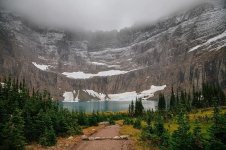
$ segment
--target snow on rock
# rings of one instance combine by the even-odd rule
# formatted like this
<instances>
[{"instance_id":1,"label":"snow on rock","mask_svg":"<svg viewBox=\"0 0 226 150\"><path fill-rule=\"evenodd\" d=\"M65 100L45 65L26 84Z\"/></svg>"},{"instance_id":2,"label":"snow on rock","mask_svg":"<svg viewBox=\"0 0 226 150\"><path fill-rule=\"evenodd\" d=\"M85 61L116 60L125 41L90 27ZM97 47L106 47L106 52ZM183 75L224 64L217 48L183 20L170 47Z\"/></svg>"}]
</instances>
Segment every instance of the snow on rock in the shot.
<instances>
[{"instance_id":1,"label":"snow on rock","mask_svg":"<svg viewBox=\"0 0 226 150\"><path fill-rule=\"evenodd\" d=\"M116 94L108 94L108 95L101 93L96 92L92 90L82 90L91 96L99 99L100 100L120 101L129 101L136 100L138 98L142 98L140 99L146 100L154 96L154 93L158 91L164 90L166 87L166 85L160 86L156 86L152 85L150 88L150 89L143 91L139 93L136 92L136 91L120 93ZM65 102L78 102L79 100L78 98L79 94L79 90L76 98L74 98L75 92L75 91L73 92L65 92L63 96ZM90 100L92 100L91 98Z\"/></svg>"},{"instance_id":2,"label":"snow on rock","mask_svg":"<svg viewBox=\"0 0 226 150\"><path fill-rule=\"evenodd\" d=\"M42 65L35 63L37 62L32 62L33 65L36 65L34 66L41 70L45 71L49 69L50 66L48 65Z\"/></svg>"},{"instance_id":3,"label":"snow on rock","mask_svg":"<svg viewBox=\"0 0 226 150\"><path fill-rule=\"evenodd\" d=\"M62 74L68 77L68 78L79 79L85 79L95 77L99 77L110 76L124 74L128 72L129 71L114 70L108 70L110 71L105 71L99 72L96 74L87 73L81 72L63 72Z\"/></svg>"},{"instance_id":4,"label":"snow on rock","mask_svg":"<svg viewBox=\"0 0 226 150\"><path fill-rule=\"evenodd\" d=\"M76 97L74 100L75 101L79 101L79 97L78 99L79 93L79 89ZM75 94L75 91L74 92Z\"/></svg>"},{"instance_id":5,"label":"snow on rock","mask_svg":"<svg viewBox=\"0 0 226 150\"><path fill-rule=\"evenodd\" d=\"M108 95L111 100L114 101L125 101L136 100L136 98L148 99L154 96L154 93L158 91L164 90L166 87L166 85L160 86L156 86L152 85L149 90L141 91L143 92L137 93L136 91L123 93L117 94L110 94Z\"/></svg>"},{"instance_id":6,"label":"snow on rock","mask_svg":"<svg viewBox=\"0 0 226 150\"><path fill-rule=\"evenodd\" d=\"M78 97L79 93L78 93L76 98L74 98L74 95L77 93L75 91L71 92L69 92L65 91L63 95L65 103L66 102L78 102Z\"/></svg>"},{"instance_id":7,"label":"snow on rock","mask_svg":"<svg viewBox=\"0 0 226 150\"><path fill-rule=\"evenodd\" d=\"M140 98L145 98L146 96L147 99L154 96L154 93L158 91L164 90L166 87L166 85L160 86L156 86L152 85L149 90L142 91L138 96Z\"/></svg>"},{"instance_id":8,"label":"snow on rock","mask_svg":"<svg viewBox=\"0 0 226 150\"><path fill-rule=\"evenodd\" d=\"M213 42L214 42L225 37L226 37L226 31L221 34L214 37L210 39L206 42L202 44L196 46L190 49L188 52L191 52L196 50L201 47L205 46L212 43Z\"/></svg>"},{"instance_id":9,"label":"snow on rock","mask_svg":"<svg viewBox=\"0 0 226 150\"><path fill-rule=\"evenodd\" d=\"M110 100L115 101L131 101L136 99L138 95L137 95L136 91L132 91L134 92L128 92L116 94L110 94L108 95L110 99Z\"/></svg>"},{"instance_id":10,"label":"snow on rock","mask_svg":"<svg viewBox=\"0 0 226 150\"><path fill-rule=\"evenodd\" d=\"M5 83L0 82L1 86L4 87L5 85Z\"/></svg>"},{"instance_id":11,"label":"snow on rock","mask_svg":"<svg viewBox=\"0 0 226 150\"><path fill-rule=\"evenodd\" d=\"M73 101L74 100L74 96L73 92L64 92L63 97L64 97L64 101Z\"/></svg>"},{"instance_id":12,"label":"snow on rock","mask_svg":"<svg viewBox=\"0 0 226 150\"><path fill-rule=\"evenodd\" d=\"M91 62L91 64L99 66L106 66L108 64L97 62Z\"/></svg>"},{"instance_id":13,"label":"snow on rock","mask_svg":"<svg viewBox=\"0 0 226 150\"><path fill-rule=\"evenodd\" d=\"M98 93L92 90L82 90L87 93L93 97L95 97L101 100L105 100L106 99L106 95L102 93Z\"/></svg>"}]
</instances>

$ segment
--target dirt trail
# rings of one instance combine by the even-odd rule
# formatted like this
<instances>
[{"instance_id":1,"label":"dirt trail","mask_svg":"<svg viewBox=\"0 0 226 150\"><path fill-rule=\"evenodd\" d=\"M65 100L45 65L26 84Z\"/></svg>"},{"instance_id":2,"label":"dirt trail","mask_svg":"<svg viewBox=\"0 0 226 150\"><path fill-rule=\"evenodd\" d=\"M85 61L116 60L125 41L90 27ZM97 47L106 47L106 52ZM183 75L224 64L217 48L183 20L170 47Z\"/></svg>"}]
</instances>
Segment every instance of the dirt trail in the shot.
<instances>
[{"instance_id":1,"label":"dirt trail","mask_svg":"<svg viewBox=\"0 0 226 150\"><path fill-rule=\"evenodd\" d=\"M108 139L106 140L101 140L87 141L83 141L74 147L72 148L75 150L133 150L132 140L112 140ZM99 130L99 131L91 136L92 137L111 137L118 136L119 134L120 126L118 125L111 125L113 126L108 126L103 129Z\"/></svg>"}]
</instances>

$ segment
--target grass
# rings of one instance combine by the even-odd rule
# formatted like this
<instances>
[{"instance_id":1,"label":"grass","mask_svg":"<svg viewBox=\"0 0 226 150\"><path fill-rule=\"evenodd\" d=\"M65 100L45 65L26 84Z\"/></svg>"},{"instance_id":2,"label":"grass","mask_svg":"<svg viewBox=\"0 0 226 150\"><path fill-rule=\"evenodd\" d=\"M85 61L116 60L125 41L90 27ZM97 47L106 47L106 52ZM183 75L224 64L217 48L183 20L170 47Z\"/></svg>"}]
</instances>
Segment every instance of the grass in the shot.
<instances>
[{"instance_id":1,"label":"grass","mask_svg":"<svg viewBox=\"0 0 226 150\"><path fill-rule=\"evenodd\" d=\"M191 133L196 126L196 123L195 123L197 119L199 120L201 129L201 132L205 138L207 138L209 137L208 132L208 128L209 130L212 124L212 122L210 118L208 122L201 120L204 119L205 121L205 117L211 118L213 115L213 108L207 108L205 109L201 109L195 110L192 112L188 114L190 126ZM133 140L135 144L135 150L156 150L159 148L151 147L144 142L140 140L141 130L133 128L133 126L131 125L123 125L123 121L122 120L115 122L121 126L120 133L121 134L130 135L132 141ZM164 123L164 127L171 133L178 129L178 125L175 118L166 123ZM226 113L226 107L221 107L221 113ZM147 126L146 122L142 121L141 123L143 128Z\"/></svg>"},{"instance_id":2,"label":"grass","mask_svg":"<svg viewBox=\"0 0 226 150\"><path fill-rule=\"evenodd\" d=\"M133 140L135 148L135 150L156 150L156 148L148 146L147 144L141 141L140 140L141 130L133 128L133 126L131 125L123 125L123 120L120 120L115 122L121 126L119 133L122 135L129 135L131 140ZM142 127L146 126L146 123L142 121Z\"/></svg>"}]
</instances>

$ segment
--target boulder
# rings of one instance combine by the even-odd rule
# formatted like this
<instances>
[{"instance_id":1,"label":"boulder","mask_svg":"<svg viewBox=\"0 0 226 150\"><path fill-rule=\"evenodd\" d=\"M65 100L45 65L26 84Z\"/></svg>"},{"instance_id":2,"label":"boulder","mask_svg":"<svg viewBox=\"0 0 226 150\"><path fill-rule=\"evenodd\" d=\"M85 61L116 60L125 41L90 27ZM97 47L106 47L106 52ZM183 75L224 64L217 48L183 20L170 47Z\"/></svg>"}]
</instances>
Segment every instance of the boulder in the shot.
<instances>
[{"instance_id":1,"label":"boulder","mask_svg":"<svg viewBox=\"0 0 226 150\"><path fill-rule=\"evenodd\" d=\"M87 138L91 141L96 140L94 139L96 138L92 137Z\"/></svg>"},{"instance_id":2,"label":"boulder","mask_svg":"<svg viewBox=\"0 0 226 150\"><path fill-rule=\"evenodd\" d=\"M128 140L129 136L130 135L121 135L120 138L123 139Z\"/></svg>"},{"instance_id":3,"label":"boulder","mask_svg":"<svg viewBox=\"0 0 226 150\"><path fill-rule=\"evenodd\" d=\"M101 122L97 124L99 125L103 125L107 126L111 124L110 123L106 121L107 122Z\"/></svg>"},{"instance_id":4,"label":"boulder","mask_svg":"<svg viewBox=\"0 0 226 150\"><path fill-rule=\"evenodd\" d=\"M73 136L68 137L69 140L72 140L73 138Z\"/></svg>"},{"instance_id":5,"label":"boulder","mask_svg":"<svg viewBox=\"0 0 226 150\"><path fill-rule=\"evenodd\" d=\"M89 140L89 139L86 135L82 135L81 138L83 140Z\"/></svg>"},{"instance_id":6,"label":"boulder","mask_svg":"<svg viewBox=\"0 0 226 150\"><path fill-rule=\"evenodd\" d=\"M118 136L116 136L112 138L114 139L112 140L118 140L122 139Z\"/></svg>"}]
</instances>

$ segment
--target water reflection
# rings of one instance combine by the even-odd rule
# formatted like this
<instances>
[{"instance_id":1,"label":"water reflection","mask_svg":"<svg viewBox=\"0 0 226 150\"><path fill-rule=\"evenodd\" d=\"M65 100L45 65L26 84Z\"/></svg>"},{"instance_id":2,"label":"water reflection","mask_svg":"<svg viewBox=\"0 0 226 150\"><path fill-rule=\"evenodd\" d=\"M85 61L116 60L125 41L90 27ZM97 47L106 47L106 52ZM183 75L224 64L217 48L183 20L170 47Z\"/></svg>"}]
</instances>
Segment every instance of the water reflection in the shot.
<instances>
[{"instance_id":1,"label":"water reflection","mask_svg":"<svg viewBox=\"0 0 226 150\"><path fill-rule=\"evenodd\" d=\"M63 107L68 109L71 111L76 111L91 112L95 111L103 112L110 111L114 112L128 110L129 104L131 104L131 101L85 101L81 102L64 102L62 103ZM157 105L157 101L142 101L143 105L145 110L151 109L156 110Z\"/></svg>"}]
</instances>

